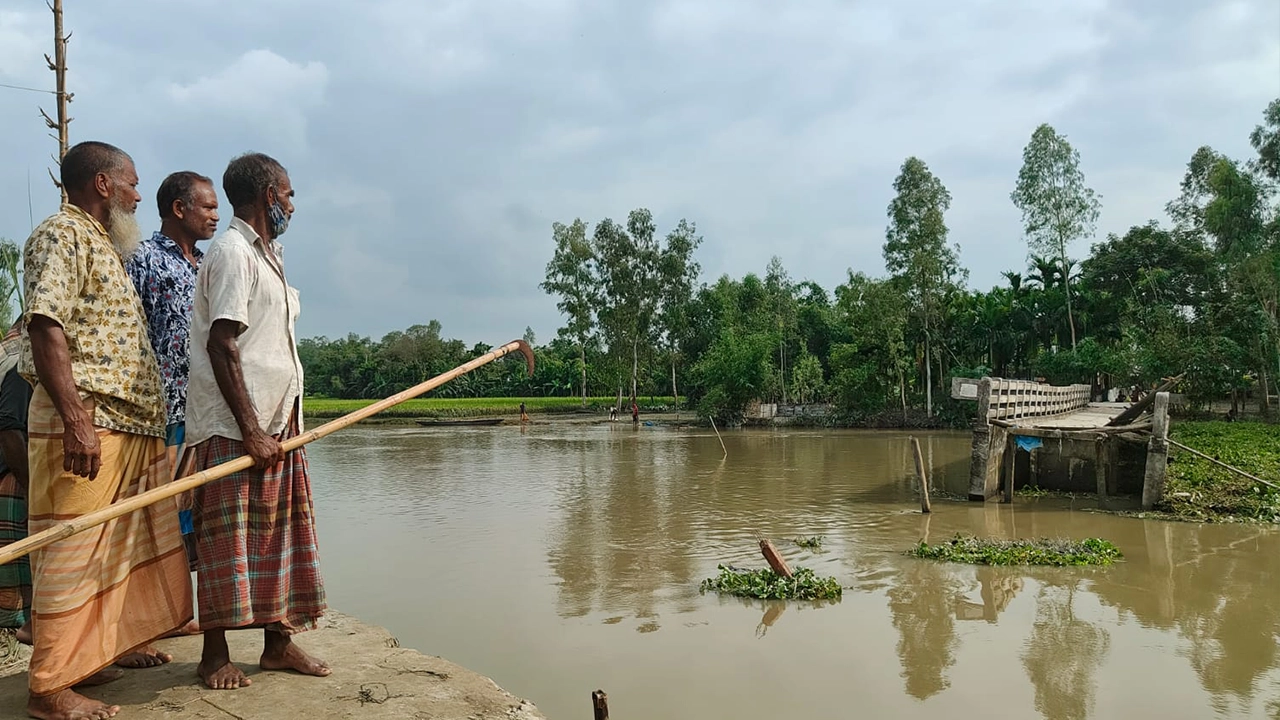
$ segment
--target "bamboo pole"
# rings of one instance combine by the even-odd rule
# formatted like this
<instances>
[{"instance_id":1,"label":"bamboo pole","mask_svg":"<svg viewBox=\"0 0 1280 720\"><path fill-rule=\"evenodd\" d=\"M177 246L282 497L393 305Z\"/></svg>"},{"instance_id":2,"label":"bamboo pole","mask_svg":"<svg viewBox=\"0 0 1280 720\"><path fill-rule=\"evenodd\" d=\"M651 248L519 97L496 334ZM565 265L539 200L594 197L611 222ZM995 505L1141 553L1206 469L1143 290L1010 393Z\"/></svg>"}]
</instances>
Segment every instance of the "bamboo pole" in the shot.
<instances>
[{"instance_id":1,"label":"bamboo pole","mask_svg":"<svg viewBox=\"0 0 1280 720\"><path fill-rule=\"evenodd\" d=\"M920 487L921 499L921 512L927 514L931 512L931 506L928 487L929 484L927 474L918 439L912 436L911 441L914 453L914 457L916 472Z\"/></svg>"},{"instance_id":2,"label":"bamboo pole","mask_svg":"<svg viewBox=\"0 0 1280 720\"><path fill-rule=\"evenodd\" d=\"M714 418L709 415L709 419L720 443L722 447L723 455L722 459L727 458L727 450L724 445L723 440L718 431L714 422Z\"/></svg>"},{"instance_id":3,"label":"bamboo pole","mask_svg":"<svg viewBox=\"0 0 1280 720\"><path fill-rule=\"evenodd\" d=\"M0 549L0 565L7 564L35 550L97 526L114 519L243 470L253 467L254 463L252 456L245 455L238 458L64 522ZM405 401L427 392L455 378L515 351L521 352L525 356L530 376L534 369L534 354L528 343L523 340L516 340L420 384L327 423L316 429L291 438L281 444L282 450L289 452Z\"/></svg>"}]
</instances>

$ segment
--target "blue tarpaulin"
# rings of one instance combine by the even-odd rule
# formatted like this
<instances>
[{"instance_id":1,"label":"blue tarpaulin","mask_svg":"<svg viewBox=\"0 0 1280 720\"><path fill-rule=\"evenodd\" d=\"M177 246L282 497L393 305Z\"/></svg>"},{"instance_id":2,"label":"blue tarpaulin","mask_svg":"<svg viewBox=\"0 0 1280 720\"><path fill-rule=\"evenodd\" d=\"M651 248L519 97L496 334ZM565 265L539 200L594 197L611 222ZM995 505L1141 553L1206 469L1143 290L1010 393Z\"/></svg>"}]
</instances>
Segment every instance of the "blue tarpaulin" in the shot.
<instances>
[{"instance_id":1,"label":"blue tarpaulin","mask_svg":"<svg viewBox=\"0 0 1280 720\"><path fill-rule=\"evenodd\" d=\"M1028 452L1040 448L1043 444L1041 438L1035 437L1015 436L1015 440L1018 448L1022 449Z\"/></svg>"}]
</instances>

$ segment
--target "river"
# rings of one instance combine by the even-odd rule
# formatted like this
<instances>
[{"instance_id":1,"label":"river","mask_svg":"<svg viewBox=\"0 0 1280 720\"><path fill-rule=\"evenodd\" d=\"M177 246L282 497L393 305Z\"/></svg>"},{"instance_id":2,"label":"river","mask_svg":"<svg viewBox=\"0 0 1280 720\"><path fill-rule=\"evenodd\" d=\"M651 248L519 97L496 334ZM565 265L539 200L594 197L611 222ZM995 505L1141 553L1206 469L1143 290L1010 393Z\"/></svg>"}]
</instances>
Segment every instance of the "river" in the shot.
<instances>
[{"instance_id":1,"label":"river","mask_svg":"<svg viewBox=\"0 0 1280 720\"><path fill-rule=\"evenodd\" d=\"M617 720L829 718L1187 718L1280 716L1277 634L1280 630L1280 532L1262 526L1165 523L1087 512L1088 501L1020 498L1011 506L935 499L933 515L920 515L906 433L797 430L724 432L725 451L710 431L554 422L486 428L355 427L310 446L323 565L331 606L393 630L403 645L461 663L535 703L553 720L590 718L590 691L604 688ZM911 559L902 552L920 539L945 540L960 532L994 536L1101 536L1119 545L1126 561L1107 568L982 568ZM772 538L791 565L836 577L845 588L842 601L824 605L754 601L698 593L699 580L714 575L718 562L762 568L756 535ZM920 438L936 487L962 494L967 484L968 434L924 433ZM820 551L801 550L790 539L822 535Z\"/></svg>"}]
</instances>

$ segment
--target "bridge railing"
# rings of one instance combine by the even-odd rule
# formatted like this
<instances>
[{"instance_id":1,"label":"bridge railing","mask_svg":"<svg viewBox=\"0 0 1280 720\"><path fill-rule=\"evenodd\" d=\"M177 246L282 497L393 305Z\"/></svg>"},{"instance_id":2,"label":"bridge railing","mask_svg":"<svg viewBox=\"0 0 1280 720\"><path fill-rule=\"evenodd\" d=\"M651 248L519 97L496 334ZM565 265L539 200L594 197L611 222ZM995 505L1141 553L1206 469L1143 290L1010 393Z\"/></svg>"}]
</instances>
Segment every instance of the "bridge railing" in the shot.
<instances>
[{"instance_id":1,"label":"bridge railing","mask_svg":"<svg viewBox=\"0 0 1280 720\"><path fill-rule=\"evenodd\" d=\"M958 399L969 399L978 401L978 418L985 417L987 421L998 420L1010 421L1022 418L1048 416L1068 413L1086 407L1091 400L1091 387L1083 384L1056 386L1031 381L1013 380L995 377L985 377L979 380L970 378L952 378L952 397Z\"/></svg>"}]
</instances>

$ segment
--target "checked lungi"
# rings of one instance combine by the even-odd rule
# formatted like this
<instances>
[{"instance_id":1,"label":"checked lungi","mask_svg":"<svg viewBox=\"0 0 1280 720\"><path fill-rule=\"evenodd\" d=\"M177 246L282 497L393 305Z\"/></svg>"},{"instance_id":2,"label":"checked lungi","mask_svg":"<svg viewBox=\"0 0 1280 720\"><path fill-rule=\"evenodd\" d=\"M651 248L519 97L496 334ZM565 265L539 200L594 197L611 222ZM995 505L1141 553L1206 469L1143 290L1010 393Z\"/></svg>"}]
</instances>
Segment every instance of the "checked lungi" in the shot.
<instances>
[{"instance_id":1,"label":"checked lungi","mask_svg":"<svg viewBox=\"0 0 1280 720\"><path fill-rule=\"evenodd\" d=\"M289 635L314 628L327 606L321 577L308 466L304 447L288 453L280 466L263 471L251 468L196 488L193 507L196 543L197 591L199 621L202 630L263 627ZM204 470L247 454L242 441L216 436L193 447L196 470ZM282 442L297 434L296 423L291 423L278 439Z\"/></svg>"},{"instance_id":2,"label":"checked lungi","mask_svg":"<svg viewBox=\"0 0 1280 720\"><path fill-rule=\"evenodd\" d=\"M169 498L48 545L30 554L34 583L33 644L28 683L32 695L47 695L79 683L137 647L174 632L192 619L191 585L179 529L176 504ZM63 423L44 387L36 386L29 408L29 531L34 534L70 519L172 482L162 438L97 428L102 467L93 481L63 470Z\"/></svg>"},{"instance_id":3,"label":"checked lungi","mask_svg":"<svg viewBox=\"0 0 1280 720\"><path fill-rule=\"evenodd\" d=\"M30 609L24 599L30 595L32 582L29 558L25 556L0 567L0 628L19 628L28 620ZM27 537L27 504L25 494L21 492L15 475L11 471L0 478L0 548Z\"/></svg>"}]
</instances>

